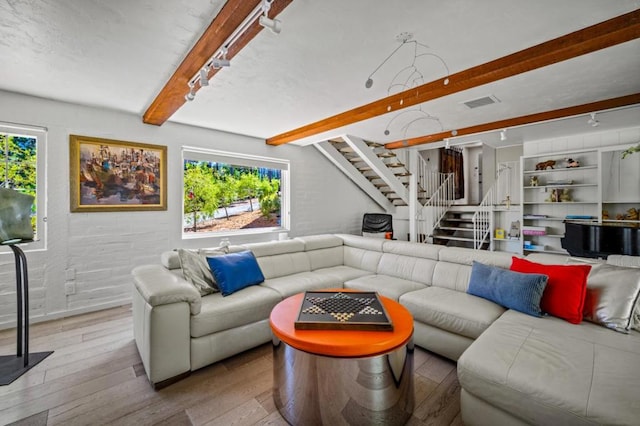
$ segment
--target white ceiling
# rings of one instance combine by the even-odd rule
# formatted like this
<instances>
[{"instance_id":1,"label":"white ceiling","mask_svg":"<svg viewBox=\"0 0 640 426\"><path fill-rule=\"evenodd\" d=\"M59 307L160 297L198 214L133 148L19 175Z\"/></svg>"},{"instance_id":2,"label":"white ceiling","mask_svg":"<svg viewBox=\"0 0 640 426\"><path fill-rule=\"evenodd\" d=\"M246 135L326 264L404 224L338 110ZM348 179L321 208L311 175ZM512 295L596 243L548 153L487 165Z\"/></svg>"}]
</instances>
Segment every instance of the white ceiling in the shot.
<instances>
[{"instance_id":1,"label":"white ceiling","mask_svg":"<svg viewBox=\"0 0 640 426\"><path fill-rule=\"evenodd\" d=\"M366 89L364 83L371 72L399 45L395 38L400 32L412 32L415 39L443 58L452 74L639 8L638 0L492 0L483 2L468 0L405 0L401 1L341 0L295 0L279 15L283 29L279 36L263 30L232 61L231 67L220 70L208 86L198 92L195 101L185 104L170 120L177 122L266 138L385 97L392 77L412 59L406 45L375 74L373 88ZM221 7L225 0L112 0L6 0L0 3L0 89L82 104L93 105L142 114ZM421 109L438 118L444 130L453 129L640 92L640 39L423 104ZM384 131L396 112L299 141L302 145L346 132L381 143L442 131L438 122L420 120L402 131L403 119L397 119L386 137ZM444 68L438 61L423 60L417 63L427 82L445 76ZM487 95L494 95L502 102L470 111L462 102ZM640 124L640 109L631 109L615 119L619 127ZM564 129L584 127L587 117L565 122ZM509 134L526 138L522 129ZM548 131L561 132L555 123Z\"/></svg>"}]
</instances>

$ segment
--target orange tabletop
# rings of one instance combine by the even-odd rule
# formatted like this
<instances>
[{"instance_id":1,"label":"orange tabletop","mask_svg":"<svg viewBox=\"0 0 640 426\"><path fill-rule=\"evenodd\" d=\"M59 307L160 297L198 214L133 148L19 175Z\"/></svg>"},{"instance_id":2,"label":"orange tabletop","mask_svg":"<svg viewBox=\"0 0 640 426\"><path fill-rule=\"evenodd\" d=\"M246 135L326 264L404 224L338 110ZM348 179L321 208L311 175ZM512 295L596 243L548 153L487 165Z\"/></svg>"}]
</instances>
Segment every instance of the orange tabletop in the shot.
<instances>
[{"instance_id":1,"label":"orange tabletop","mask_svg":"<svg viewBox=\"0 0 640 426\"><path fill-rule=\"evenodd\" d=\"M413 330L413 319L408 310L398 303L384 296L379 296L393 324L393 331L329 330L300 330L294 328L305 293L299 293L284 300L274 307L270 315L270 325L275 336L285 343L294 348L314 354L337 357L369 357L389 352L406 344L412 336ZM350 290L336 289L336 291L348 292Z\"/></svg>"}]
</instances>

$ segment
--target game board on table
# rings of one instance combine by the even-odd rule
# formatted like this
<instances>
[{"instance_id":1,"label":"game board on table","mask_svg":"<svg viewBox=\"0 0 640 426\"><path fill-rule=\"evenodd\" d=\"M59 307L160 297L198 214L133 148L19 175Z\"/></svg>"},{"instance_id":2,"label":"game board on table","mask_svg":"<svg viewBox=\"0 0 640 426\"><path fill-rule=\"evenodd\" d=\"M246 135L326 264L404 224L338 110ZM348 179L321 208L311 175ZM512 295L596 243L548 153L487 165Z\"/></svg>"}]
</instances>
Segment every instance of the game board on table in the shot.
<instances>
[{"instance_id":1,"label":"game board on table","mask_svg":"<svg viewBox=\"0 0 640 426\"><path fill-rule=\"evenodd\" d=\"M376 292L352 292L330 291L307 291L304 296L295 326L296 329L337 330L368 330L372 331L393 330L393 326Z\"/></svg>"}]
</instances>

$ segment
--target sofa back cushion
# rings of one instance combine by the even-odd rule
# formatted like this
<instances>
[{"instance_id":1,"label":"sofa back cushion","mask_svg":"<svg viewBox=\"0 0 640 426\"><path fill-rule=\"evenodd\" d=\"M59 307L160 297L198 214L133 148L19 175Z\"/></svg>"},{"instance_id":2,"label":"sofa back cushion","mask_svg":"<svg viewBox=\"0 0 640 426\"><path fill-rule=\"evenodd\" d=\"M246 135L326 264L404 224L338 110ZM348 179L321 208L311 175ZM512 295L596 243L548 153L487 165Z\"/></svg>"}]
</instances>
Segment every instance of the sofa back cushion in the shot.
<instances>
[{"instance_id":1,"label":"sofa back cushion","mask_svg":"<svg viewBox=\"0 0 640 426\"><path fill-rule=\"evenodd\" d=\"M429 259L437 261L439 258L439 253L444 247L444 246L429 244L418 244L404 241L388 240L383 243L383 253L391 253L399 255Z\"/></svg>"},{"instance_id":2,"label":"sofa back cushion","mask_svg":"<svg viewBox=\"0 0 640 426\"><path fill-rule=\"evenodd\" d=\"M344 261L344 254L343 245L338 247L327 248L308 251L306 253L310 263L311 270L315 270L323 268L328 268L343 265Z\"/></svg>"},{"instance_id":3,"label":"sofa back cushion","mask_svg":"<svg viewBox=\"0 0 640 426\"><path fill-rule=\"evenodd\" d=\"M431 285L435 268L437 261L433 260L390 253L383 253L377 268L377 273L417 282L427 285Z\"/></svg>"},{"instance_id":4,"label":"sofa back cushion","mask_svg":"<svg viewBox=\"0 0 640 426\"><path fill-rule=\"evenodd\" d=\"M311 271L309 259L305 252L300 252L296 253L290 253L271 256L267 256L257 257L257 261L264 275L265 279L270 279L302 272L307 272Z\"/></svg>"},{"instance_id":5,"label":"sofa back cushion","mask_svg":"<svg viewBox=\"0 0 640 426\"><path fill-rule=\"evenodd\" d=\"M345 234L338 234L337 236L342 239L345 246L351 247L358 248L371 251L382 252L383 250L383 246L386 240L385 239L381 239Z\"/></svg>"},{"instance_id":6,"label":"sofa back cushion","mask_svg":"<svg viewBox=\"0 0 640 426\"><path fill-rule=\"evenodd\" d=\"M467 292L471 271L471 266L474 260L482 263L488 265L509 269L511 262L512 253L479 251L470 249L454 247L445 247L440 250L439 255L440 260L435 267L433 277L433 281L432 285L447 288L458 291Z\"/></svg>"},{"instance_id":7,"label":"sofa back cushion","mask_svg":"<svg viewBox=\"0 0 640 426\"><path fill-rule=\"evenodd\" d=\"M358 269L365 270L376 274L379 262L382 256L382 253L378 251L372 251L348 246L344 246L344 265Z\"/></svg>"}]
</instances>

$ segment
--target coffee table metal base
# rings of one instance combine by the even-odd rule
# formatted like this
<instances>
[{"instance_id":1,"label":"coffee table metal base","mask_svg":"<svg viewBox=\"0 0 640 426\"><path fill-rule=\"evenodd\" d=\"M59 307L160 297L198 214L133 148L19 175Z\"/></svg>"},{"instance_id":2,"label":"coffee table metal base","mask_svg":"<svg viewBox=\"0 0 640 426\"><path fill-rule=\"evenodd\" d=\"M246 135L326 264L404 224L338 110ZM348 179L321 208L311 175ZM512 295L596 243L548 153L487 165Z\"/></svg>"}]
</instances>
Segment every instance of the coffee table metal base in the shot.
<instances>
[{"instance_id":1,"label":"coffee table metal base","mask_svg":"<svg viewBox=\"0 0 640 426\"><path fill-rule=\"evenodd\" d=\"M410 419L414 408L413 357L413 342L411 338L406 345L388 353L364 358L349 358L331 357L313 354L296 349L274 337L273 342L274 374L274 386L273 393L276 406L283 417L292 425L383 425L403 425Z\"/></svg>"}]
</instances>

